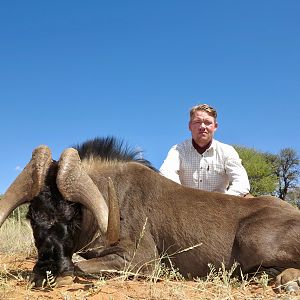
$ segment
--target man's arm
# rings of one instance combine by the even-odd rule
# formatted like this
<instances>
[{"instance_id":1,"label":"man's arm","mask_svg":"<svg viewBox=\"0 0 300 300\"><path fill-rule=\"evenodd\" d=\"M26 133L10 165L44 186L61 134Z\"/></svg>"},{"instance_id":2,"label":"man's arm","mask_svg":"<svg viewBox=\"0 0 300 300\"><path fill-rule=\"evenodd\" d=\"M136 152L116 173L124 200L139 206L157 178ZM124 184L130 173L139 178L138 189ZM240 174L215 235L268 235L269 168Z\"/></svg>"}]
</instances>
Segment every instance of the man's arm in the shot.
<instances>
[{"instance_id":1,"label":"man's arm","mask_svg":"<svg viewBox=\"0 0 300 300\"><path fill-rule=\"evenodd\" d=\"M180 164L179 153L175 146L173 146L169 151L166 158L163 163L159 170L162 175L180 184L181 184L179 176L179 170Z\"/></svg>"},{"instance_id":2,"label":"man's arm","mask_svg":"<svg viewBox=\"0 0 300 300\"><path fill-rule=\"evenodd\" d=\"M234 148L232 150L231 156L226 159L225 165L226 173L228 174L230 183L228 190L227 189L226 194L228 194L240 196L244 196L250 192L250 185L247 173L245 169L242 165L241 160L238 154Z\"/></svg>"}]
</instances>

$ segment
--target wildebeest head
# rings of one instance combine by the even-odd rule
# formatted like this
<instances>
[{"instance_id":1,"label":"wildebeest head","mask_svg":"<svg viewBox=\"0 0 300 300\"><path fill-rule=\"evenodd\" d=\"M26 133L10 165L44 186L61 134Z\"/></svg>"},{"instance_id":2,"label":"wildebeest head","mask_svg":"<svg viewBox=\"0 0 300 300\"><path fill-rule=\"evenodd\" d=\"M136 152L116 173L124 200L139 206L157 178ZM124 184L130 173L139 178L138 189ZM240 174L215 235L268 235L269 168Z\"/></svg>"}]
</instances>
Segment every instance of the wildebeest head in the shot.
<instances>
[{"instance_id":1,"label":"wildebeest head","mask_svg":"<svg viewBox=\"0 0 300 300\"><path fill-rule=\"evenodd\" d=\"M25 202L30 202L29 210L27 216L32 226L36 247L38 251L38 261L34 268L35 277L34 281L39 285L45 276L46 271L50 271L54 275L64 275L73 274L74 268L71 258L77 241L79 237L82 218L82 204L93 212L105 242L112 245L118 238L117 225L114 216L108 216L108 204L114 206L105 202L100 192L91 179L80 166L83 160L92 160L96 158L105 161L136 161L154 169L149 162L140 156L140 151L132 150L122 143L111 137L107 138L97 138L75 146L76 151L68 148L57 162L52 159L50 150L45 146L41 146L35 150L29 163L11 186L0 203L0 211L4 212L0 218L0 226L14 208ZM109 199L115 199L112 183L108 181ZM76 195L71 198L73 202L67 201L71 193ZM109 213L114 215L112 208ZM116 210L117 216L120 211Z\"/></svg>"}]
</instances>

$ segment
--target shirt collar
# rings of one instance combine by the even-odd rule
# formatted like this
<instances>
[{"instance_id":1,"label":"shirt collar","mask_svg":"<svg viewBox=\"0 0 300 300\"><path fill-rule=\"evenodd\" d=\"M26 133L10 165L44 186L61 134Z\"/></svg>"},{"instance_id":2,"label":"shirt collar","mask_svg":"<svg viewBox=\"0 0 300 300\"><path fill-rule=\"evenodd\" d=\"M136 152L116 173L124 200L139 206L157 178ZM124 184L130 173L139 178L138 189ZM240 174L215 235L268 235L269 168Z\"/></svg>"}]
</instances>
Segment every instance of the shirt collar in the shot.
<instances>
[{"instance_id":1,"label":"shirt collar","mask_svg":"<svg viewBox=\"0 0 300 300\"><path fill-rule=\"evenodd\" d=\"M201 151L199 145L197 150L197 145L193 140L192 138L191 140L191 146L198 154L203 155L208 154L212 154L216 146L216 143L214 139L213 138L211 144L203 153L199 152Z\"/></svg>"}]
</instances>

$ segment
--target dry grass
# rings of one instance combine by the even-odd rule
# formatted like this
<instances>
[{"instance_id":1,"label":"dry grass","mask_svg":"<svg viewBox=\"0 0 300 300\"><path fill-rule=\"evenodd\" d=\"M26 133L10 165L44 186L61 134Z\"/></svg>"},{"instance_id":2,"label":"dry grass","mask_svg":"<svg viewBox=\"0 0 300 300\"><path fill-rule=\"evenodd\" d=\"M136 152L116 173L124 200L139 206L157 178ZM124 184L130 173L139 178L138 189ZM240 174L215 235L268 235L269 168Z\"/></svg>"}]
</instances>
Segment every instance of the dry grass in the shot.
<instances>
[{"instance_id":1,"label":"dry grass","mask_svg":"<svg viewBox=\"0 0 300 300\"><path fill-rule=\"evenodd\" d=\"M35 254L36 250L34 245L34 241L31 228L29 222L23 219L17 220L13 218L8 218L4 223L0 229L0 238L1 242L0 247L0 251L6 253L22 253L27 256Z\"/></svg>"}]
</instances>

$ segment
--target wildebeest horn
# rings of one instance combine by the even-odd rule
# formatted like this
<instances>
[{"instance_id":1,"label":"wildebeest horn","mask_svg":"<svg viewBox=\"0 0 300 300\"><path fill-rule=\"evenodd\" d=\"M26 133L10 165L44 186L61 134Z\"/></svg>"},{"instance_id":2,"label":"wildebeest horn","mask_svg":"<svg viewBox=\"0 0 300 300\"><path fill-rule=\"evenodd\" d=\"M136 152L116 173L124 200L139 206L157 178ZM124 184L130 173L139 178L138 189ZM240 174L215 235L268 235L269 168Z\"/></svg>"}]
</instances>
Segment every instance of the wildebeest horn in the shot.
<instances>
[{"instance_id":1,"label":"wildebeest horn","mask_svg":"<svg viewBox=\"0 0 300 300\"><path fill-rule=\"evenodd\" d=\"M104 235L107 231L108 221L108 207L101 193L90 177L83 168L77 150L68 147L61 155L58 165L58 172L56 182L58 188L65 199L74 202L80 203L87 207L94 215L98 223L99 228Z\"/></svg>"},{"instance_id":2,"label":"wildebeest horn","mask_svg":"<svg viewBox=\"0 0 300 300\"><path fill-rule=\"evenodd\" d=\"M52 162L51 151L47 146L41 145L33 151L31 160L10 186L5 193L3 197L0 201L0 226L1 226L10 213L17 207L22 204L30 201L36 196L37 196L42 189L50 166Z\"/></svg>"},{"instance_id":3,"label":"wildebeest horn","mask_svg":"<svg viewBox=\"0 0 300 300\"><path fill-rule=\"evenodd\" d=\"M108 222L108 226L106 236L106 241L109 247L110 246L115 244L119 241L120 235L120 211L117 198L115 189L112 181L110 177L108 179L108 199L109 207Z\"/></svg>"}]
</instances>

